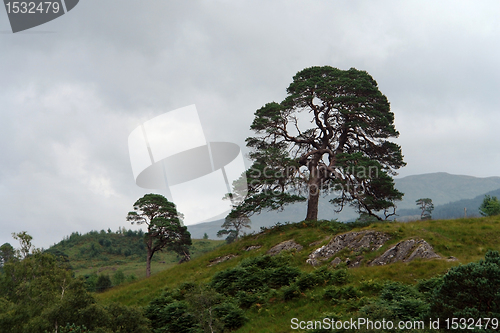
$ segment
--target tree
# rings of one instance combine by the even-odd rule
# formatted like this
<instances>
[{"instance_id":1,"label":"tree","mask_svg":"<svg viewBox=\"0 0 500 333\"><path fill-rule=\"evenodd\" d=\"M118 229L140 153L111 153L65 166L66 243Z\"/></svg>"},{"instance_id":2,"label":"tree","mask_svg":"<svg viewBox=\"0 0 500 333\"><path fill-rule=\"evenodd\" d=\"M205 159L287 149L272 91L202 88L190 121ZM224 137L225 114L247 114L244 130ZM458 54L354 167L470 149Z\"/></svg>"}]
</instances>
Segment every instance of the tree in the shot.
<instances>
[{"instance_id":1,"label":"tree","mask_svg":"<svg viewBox=\"0 0 500 333\"><path fill-rule=\"evenodd\" d=\"M15 250L12 246L12 245L8 243L4 243L4 244L0 246L0 268L2 267L8 262L15 259Z\"/></svg>"},{"instance_id":2,"label":"tree","mask_svg":"<svg viewBox=\"0 0 500 333\"><path fill-rule=\"evenodd\" d=\"M308 200L306 220L317 220L320 193L338 192L339 196L331 201L339 213L346 204L355 207L359 213L365 213L380 219L376 212L383 212L386 219L395 213L395 201L402 199L403 193L396 190L391 176L396 174L395 170L405 165L400 146L386 139L399 136L394 125L394 117L387 99L379 90L376 82L367 72L354 69L343 70L326 66L307 68L296 74L287 90L288 96L280 103L272 102L257 110L251 128L257 135L246 140L253 164L246 174L248 180L248 195L239 210L251 214L266 209L282 209L287 203Z\"/></svg>"},{"instance_id":3,"label":"tree","mask_svg":"<svg viewBox=\"0 0 500 333\"><path fill-rule=\"evenodd\" d=\"M221 227L224 229L218 231L217 236L221 237L225 235L229 235L226 239L227 243L231 243L239 238L242 228L251 228L250 225L251 221L248 216L235 210L233 210L225 219L225 221Z\"/></svg>"},{"instance_id":4,"label":"tree","mask_svg":"<svg viewBox=\"0 0 500 333\"><path fill-rule=\"evenodd\" d=\"M204 241L205 240L209 238L208 234L205 232L203 236Z\"/></svg>"},{"instance_id":5,"label":"tree","mask_svg":"<svg viewBox=\"0 0 500 333\"><path fill-rule=\"evenodd\" d=\"M173 250L187 259L189 259L189 251L188 246L192 244L190 233L187 231L187 227L183 226L181 220L181 214L177 212L176 206L163 196L158 194L146 194L134 203L134 211L127 214L127 221L132 223L143 224L147 224L147 232L145 235L145 240L147 251L146 276L149 277L151 273L151 260L155 252L165 249Z\"/></svg>"},{"instance_id":6,"label":"tree","mask_svg":"<svg viewBox=\"0 0 500 333\"><path fill-rule=\"evenodd\" d=\"M96 282L96 286L95 288L97 292L103 292L112 287L112 282L109 276L102 273L103 274L100 274Z\"/></svg>"},{"instance_id":7,"label":"tree","mask_svg":"<svg viewBox=\"0 0 500 333\"><path fill-rule=\"evenodd\" d=\"M424 220L431 219L431 215L433 210L434 210L434 206L432 202L432 199L428 198L421 198L415 201L417 205L421 210L421 219Z\"/></svg>"},{"instance_id":8,"label":"tree","mask_svg":"<svg viewBox=\"0 0 500 333\"><path fill-rule=\"evenodd\" d=\"M499 215L500 213L500 202L496 196L492 196L486 195L485 196L482 203L479 208L480 214L483 216L490 216Z\"/></svg>"},{"instance_id":9,"label":"tree","mask_svg":"<svg viewBox=\"0 0 500 333\"><path fill-rule=\"evenodd\" d=\"M25 258L29 255L30 251L34 249L34 247L31 242L33 238L33 237L29 235L26 231L22 231L24 232L16 233L12 233L13 238L19 241L21 246L19 252L21 256L21 259Z\"/></svg>"}]
</instances>

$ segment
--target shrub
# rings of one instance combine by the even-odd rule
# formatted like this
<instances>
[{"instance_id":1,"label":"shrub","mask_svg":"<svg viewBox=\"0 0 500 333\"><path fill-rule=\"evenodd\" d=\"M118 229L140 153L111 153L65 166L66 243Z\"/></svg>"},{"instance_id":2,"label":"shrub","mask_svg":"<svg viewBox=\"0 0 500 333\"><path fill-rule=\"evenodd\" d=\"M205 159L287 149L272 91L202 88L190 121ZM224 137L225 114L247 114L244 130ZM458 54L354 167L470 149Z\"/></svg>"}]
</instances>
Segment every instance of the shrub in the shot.
<instances>
[{"instance_id":1,"label":"shrub","mask_svg":"<svg viewBox=\"0 0 500 333\"><path fill-rule=\"evenodd\" d=\"M96 282L95 287L96 292L102 292L112 287L112 283L110 278L109 275L100 274Z\"/></svg>"},{"instance_id":2,"label":"shrub","mask_svg":"<svg viewBox=\"0 0 500 333\"><path fill-rule=\"evenodd\" d=\"M458 318L500 318L500 254L496 251L488 251L483 260L451 268L442 278L442 282L434 289L431 295L432 304L430 312L434 317L447 318L457 317Z\"/></svg>"},{"instance_id":3,"label":"shrub","mask_svg":"<svg viewBox=\"0 0 500 333\"><path fill-rule=\"evenodd\" d=\"M301 293L297 284L292 284L291 286L285 287L282 288L283 294L283 300L287 301L300 297Z\"/></svg>"},{"instance_id":4,"label":"shrub","mask_svg":"<svg viewBox=\"0 0 500 333\"><path fill-rule=\"evenodd\" d=\"M324 298L330 300L346 300L354 298L358 298L360 296L360 292L355 288L352 286L347 286L345 287L331 287L326 289L324 293Z\"/></svg>"},{"instance_id":5,"label":"shrub","mask_svg":"<svg viewBox=\"0 0 500 333\"><path fill-rule=\"evenodd\" d=\"M245 323L247 319L246 319L242 310L232 303L226 302L214 308L217 315L223 323L225 328L229 330L234 330L240 327Z\"/></svg>"},{"instance_id":6,"label":"shrub","mask_svg":"<svg viewBox=\"0 0 500 333\"><path fill-rule=\"evenodd\" d=\"M342 285L348 282L349 278L349 274L347 269L338 269L340 270L335 270L332 274L331 280L331 284L338 285Z\"/></svg>"},{"instance_id":7,"label":"shrub","mask_svg":"<svg viewBox=\"0 0 500 333\"><path fill-rule=\"evenodd\" d=\"M301 275L300 269L288 266L289 258L285 256L270 257L268 256L262 256L249 259L242 261L238 266L216 273L209 284L218 292L233 296L239 291L254 292L263 292L269 289L269 287L278 288L288 285Z\"/></svg>"},{"instance_id":8,"label":"shrub","mask_svg":"<svg viewBox=\"0 0 500 333\"><path fill-rule=\"evenodd\" d=\"M424 295L419 292L414 286L404 284L397 282L386 283L379 296L373 303L365 306L360 309L361 317L379 319L383 316L382 318L393 320L417 320L423 317L429 310L429 305L426 301Z\"/></svg>"}]
</instances>

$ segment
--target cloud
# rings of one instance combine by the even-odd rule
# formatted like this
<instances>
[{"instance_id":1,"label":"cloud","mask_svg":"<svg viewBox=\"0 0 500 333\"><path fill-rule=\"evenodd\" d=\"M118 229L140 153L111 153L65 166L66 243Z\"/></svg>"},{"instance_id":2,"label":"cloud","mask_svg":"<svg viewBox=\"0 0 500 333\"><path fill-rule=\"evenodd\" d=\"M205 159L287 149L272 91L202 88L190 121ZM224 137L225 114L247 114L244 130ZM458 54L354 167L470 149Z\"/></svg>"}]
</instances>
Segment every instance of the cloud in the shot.
<instances>
[{"instance_id":1,"label":"cloud","mask_svg":"<svg viewBox=\"0 0 500 333\"><path fill-rule=\"evenodd\" d=\"M329 65L343 69L354 67L368 71L379 84L380 89L389 99L401 136L397 141L402 147L408 166L401 170L401 175L440 171L478 176L498 175L497 131L500 120L498 113L500 80L499 5L494 1L473 2L463 1L347 1L325 2L297 1L193 1L185 2L114 0L110 1L86 0L59 19L25 32L10 34L6 13L0 10L0 154L0 200L4 214L0 224L0 243L11 242L10 233L25 230L34 235L36 245L46 247L74 231L86 232L92 229L115 229L126 224L125 217L135 201L146 192L135 185L127 149L127 137L140 123L174 109L196 103L207 141L236 142L244 149L244 139L252 134L249 129L255 111L266 103L283 99L295 73L309 66Z\"/></svg>"}]
</instances>

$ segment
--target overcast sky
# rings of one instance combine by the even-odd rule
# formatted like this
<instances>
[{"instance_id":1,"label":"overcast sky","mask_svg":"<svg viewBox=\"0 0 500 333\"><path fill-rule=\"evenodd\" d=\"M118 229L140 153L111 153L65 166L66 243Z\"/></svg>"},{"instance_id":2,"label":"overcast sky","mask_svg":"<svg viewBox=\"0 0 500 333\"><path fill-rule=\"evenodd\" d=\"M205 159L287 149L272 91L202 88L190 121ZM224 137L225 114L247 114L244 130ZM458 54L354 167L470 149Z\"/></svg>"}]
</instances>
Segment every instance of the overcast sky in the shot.
<instances>
[{"instance_id":1,"label":"overcast sky","mask_svg":"<svg viewBox=\"0 0 500 333\"><path fill-rule=\"evenodd\" d=\"M56 20L20 33L12 34L5 10L0 9L0 243L9 242L17 246L10 233L25 230L34 237L34 245L45 248L75 231L82 232L127 226L125 216L137 199L149 191L135 185L127 145L128 136L140 123L169 111L195 103L208 140L234 142L243 147L255 110L269 102L282 100L294 74L306 67L328 65L342 69L356 68L369 71L390 101L407 166L399 171L401 176L442 171L479 177L500 176L499 134L500 124L500 2L496 1L269 1L224 1L82 0L73 10Z\"/></svg>"}]
</instances>

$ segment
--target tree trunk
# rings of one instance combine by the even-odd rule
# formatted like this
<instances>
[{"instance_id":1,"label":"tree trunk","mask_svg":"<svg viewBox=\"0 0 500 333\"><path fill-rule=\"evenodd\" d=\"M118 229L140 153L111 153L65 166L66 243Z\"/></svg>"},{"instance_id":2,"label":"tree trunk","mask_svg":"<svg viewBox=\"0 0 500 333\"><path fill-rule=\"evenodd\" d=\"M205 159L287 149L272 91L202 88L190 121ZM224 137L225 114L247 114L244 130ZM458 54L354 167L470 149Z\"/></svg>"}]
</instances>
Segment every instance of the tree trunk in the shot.
<instances>
[{"instance_id":1,"label":"tree trunk","mask_svg":"<svg viewBox=\"0 0 500 333\"><path fill-rule=\"evenodd\" d=\"M317 178L311 181L309 185L309 190L308 205L307 209L306 220L317 220L318 216L318 209L320 190Z\"/></svg>"},{"instance_id":2,"label":"tree trunk","mask_svg":"<svg viewBox=\"0 0 500 333\"><path fill-rule=\"evenodd\" d=\"M146 278L150 277L151 275L151 258L153 258L153 241L150 239L149 238L147 245L148 251L148 255L146 258Z\"/></svg>"}]
</instances>

